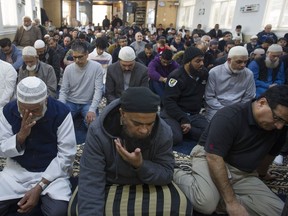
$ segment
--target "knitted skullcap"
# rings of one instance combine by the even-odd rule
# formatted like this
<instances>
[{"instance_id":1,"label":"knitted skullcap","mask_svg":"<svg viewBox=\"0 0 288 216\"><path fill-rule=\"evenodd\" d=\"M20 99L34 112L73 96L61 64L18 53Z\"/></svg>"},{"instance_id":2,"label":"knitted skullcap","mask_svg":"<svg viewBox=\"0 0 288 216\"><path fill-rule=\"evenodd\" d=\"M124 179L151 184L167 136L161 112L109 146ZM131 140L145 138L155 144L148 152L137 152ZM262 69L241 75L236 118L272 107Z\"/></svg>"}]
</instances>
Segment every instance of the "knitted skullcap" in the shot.
<instances>
[{"instance_id":1,"label":"knitted skullcap","mask_svg":"<svg viewBox=\"0 0 288 216\"><path fill-rule=\"evenodd\" d=\"M39 39L40 40L36 40L34 44L34 48L37 49L44 48L45 46L45 45L44 41Z\"/></svg>"},{"instance_id":2,"label":"knitted skullcap","mask_svg":"<svg viewBox=\"0 0 288 216\"><path fill-rule=\"evenodd\" d=\"M248 53L247 49L242 46L237 46L233 47L229 50L228 57L229 58L233 57L234 56L247 56L248 58Z\"/></svg>"},{"instance_id":3,"label":"knitted skullcap","mask_svg":"<svg viewBox=\"0 0 288 216\"><path fill-rule=\"evenodd\" d=\"M22 56L37 56L37 52L35 48L31 46L27 46L23 48L22 52Z\"/></svg>"},{"instance_id":4,"label":"knitted skullcap","mask_svg":"<svg viewBox=\"0 0 288 216\"><path fill-rule=\"evenodd\" d=\"M141 113L154 113L158 111L158 108L160 104L160 100L159 96L153 93L149 88L145 87L130 87L123 92L121 97L120 100L121 107L124 111L128 112Z\"/></svg>"},{"instance_id":5,"label":"knitted skullcap","mask_svg":"<svg viewBox=\"0 0 288 216\"><path fill-rule=\"evenodd\" d=\"M40 79L36 77L32 76L30 77L25 78L18 83L17 88L17 100L22 103L29 104L35 104L39 103L43 101L47 98L47 87L45 83Z\"/></svg>"},{"instance_id":6,"label":"knitted skullcap","mask_svg":"<svg viewBox=\"0 0 288 216\"><path fill-rule=\"evenodd\" d=\"M269 47L267 51L268 52L283 52L283 50L282 46L281 46L278 44L273 44L270 46Z\"/></svg>"},{"instance_id":7,"label":"knitted skullcap","mask_svg":"<svg viewBox=\"0 0 288 216\"><path fill-rule=\"evenodd\" d=\"M135 60L136 57L135 52L130 46L125 46L121 48L119 53L118 58L124 61L131 61Z\"/></svg>"},{"instance_id":8,"label":"knitted skullcap","mask_svg":"<svg viewBox=\"0 0 288 216\"><path fill-rule=\"evenodd\" d=\"M256 35L252 35L250 39L258 39L258 36Z\"/></svg>"},{"instance_id":9,"label":"knitted skullcap","mask_svg":"<svg viewBox=\"0 0 288 216\"><path fill-rule=\"evenodd\" d=\"M185 64L189 62L196 57L199 56L203 57L204 55L204 53L199 49L195 47L188 47L185 51L183 57L183 63Z\"/></svg>"},{"instance_id":10,"label":"knitted skullcap","mask_svg":"<svg viewBox=\"0 0 288 216\"><path fill-rule=\"evenodd\" d=\"M251 52L254 54L261 54L259 55L265 54L265 50L261 48L257 48L253 51Z\"/></svg>"}]
</instances>

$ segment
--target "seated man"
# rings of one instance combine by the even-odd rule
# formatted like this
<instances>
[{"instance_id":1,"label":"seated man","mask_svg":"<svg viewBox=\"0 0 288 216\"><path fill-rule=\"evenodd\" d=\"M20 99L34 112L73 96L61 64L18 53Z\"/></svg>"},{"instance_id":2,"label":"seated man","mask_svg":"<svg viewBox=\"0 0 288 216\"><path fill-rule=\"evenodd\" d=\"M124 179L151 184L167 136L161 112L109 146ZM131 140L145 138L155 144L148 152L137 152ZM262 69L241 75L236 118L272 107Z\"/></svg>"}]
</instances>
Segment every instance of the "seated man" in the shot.
<instances>
[{"instance_id":1,"label":"seated man","mask_svg":"<svg viewBox=\"0 0 288 216\"><path fill-rule=\"evenodd\" d=\"M79 41L75 41L72 46L72 50L73 58L75 62L69 65L65 69L64 74L59 96L59 100L67 105L70 109L73 117L76 117L76 115L81 114L84 119L85 126L88 126L92 121L96 119L96 113L100 102L102 97L103 79L103 70L101 66L97 61L87 60L88 56L88 49L85 43Z\"/></svg>"},{"instance_id":2,"label":"seated man","mask_svg":"<svg viewBox=\"0 0 288 216\"><path fill-rule=\"evenodd\" d=\"M153 52L153 48L152 44L148 43L146 43L145 46L144 51L140 52L137 56L137 59L139 63L141 63L147 67L148 67L149 63L154 59L157 54L154 50Z\"/></svg>"},{"instance_id":3,"label":"seated man","mask_svg":"<svg viewBox=\"0 0 288 216\"><path fill-rule=\"evenodd\" d=\"M201 213L210 214L215 211L220 212L226 212L230 215L245 216L251 215L272 216L280 215L284 206L283 201L276 195L263 183L261 179L271 180L272 177L267 171L275 156L280 152L281 148L285 142L288 122L288 86L280 85L270 88L256 100L245 103L238 103L223 108L217 112L204 132L198 145L194 147L191 153L191 162L193 165L190 173L176 168L174 175L174 180L187 196L193 204L195 210Z\"/></svg>"},{"instance_id":4,"label":"seated man","mask_svg":"<svg viewBox=\"0 0 288 216\"><path fill-rule=\"evenodd\" d=\"M14 44L17 46L25 47L26 46L33 46L35 41L38 39L42 39L43 34L42 36L40 29L36 26L33 25L32 22L31 18L29 16L26 16L22 17L22 25L18 27L14 38L13 43Z\"/></svg>"},{"instance_id":5,"label":"seated man","mask_svg":"<svg viewBox=\"0 0 288 216\"><path fill-rule=\"evenodd\" d=\"M280 45L276 44L272 44L268 49L266 55L261 58L255 60L250 63L248 67L253 72L254 76L254 80L256 84L256 97L258 97L268 89L275 85L279 85L284 84L285 80L285 78L284 63L281 61L280 56L282 55L283 49Z\"/></svg>"},{"instance_id":6,"label":"seated man","mask_svg":"<svg viewBox=\"0 0 288 216\"><path fill-rule=\"evenodd\" d=\"M13 44L12 44L10 39L8 38L4 38L0 40L0 48L1 46L0 53L0 59L9 63L14 67L14 69L18 71L20 67L21 67L23 63L22 54L21 50L20 50Z\"/></svg>"},{"instance_id":7,"label":"seated man","mask_svg":"<svg viewBox=\"0 0 288 216\"><path fill-rule=\"evenodd\" d=\"M199 114L202 106L203 97L208 76L208 72L204 66L204 53L196 47L190 47L185 50L183 60L184 65L178 69L174 71L168 76L168 80L165 87L165 91L163 103L163 112L160 114L171 128L173 133L173 141L174 145L182 142L183 138L183 134L197 141L207 125L207 121L203 115Z\"/></svg>"},{"instance_id":8,"label":"seated man","mask_svg":"<svg viewBox=\"0 0 288 216\"><path fill-rule=\"evenodd\" d=\"M96 48L92 51L94 52L89 53L88 58L88 60L92 60L98 62L102 67L104 75L103 76L103 84L105 85L107 73L107 70L108 66L112 64L112 56L108 53L105 51L107 47L107 42L105 38L101 37L96 39Z\"/></svg>"},{"instance_id":9,"label":"seated man","mask_svg":"<svg viewBox=\"0 0 288 216\"><path fill-rule=\"evenodd\" d=\"M123 91L130 87L136 87L143 86L148 88L148 78L147 67L138 62L135 61L136 56L134 50L130 46L126 46L120 49L119 56L119 60L108 67L107 72L106 82L105 86L107 102L108 104L121 96Z\"/></svg>"},{"instance_id":10,"label":"seated man","mask_svg":"<svg viewBox=\"0 0 288 216\"><path fill-rule=\"evenodd\" d=\"M17 101L13 101L7 104L0 113L0 157L7 157L6 165L0 175L0 215L6 215L12 208L16 208L18 213L32 213L34 208L41 198L41 209L44 215L55 216L67 214L68 201L71 195L69 176L76 151L76 143L72 117L67 107L63 104L50 97L47 97L47 87L43 81L36 77L27 77L21 81L17 86Z\"/></svg>"},{"instance_id":11,"label":"seated man","mask_svg":"<svg viewBox=\"0 0 288 216\"><path fill-rule=\"evenodd\" d=\"M18 82L19 82L23 79L29 76L35 76L39 78L44 81L44 82L47 86L48 90L48 95L52 97L56 98L57 85L57 81L56 76L54 70L52 66L40 61L39 61L37 53L35 48L31 46L27 46L22 50L22 54L24 62L23 66L20 68L18 78Z\"/></svg>"},{"instance_id":12,"label":"seated man","mask_svg":"<svg viewBox=\"0 0 288 216\"><path fill-rule=\"evenodd\" d=\"M164 51L160 53L160 55L156 57L149 63L148 68L148 74L150 79L149 81L151 90L160 96L161 100L163 97L164 91L166 80L167 82L167 77L171 72L179 67L178 63L176 61L172 60L173 54L171 50L164 50Z\"/></svg>"},{"instance_id":13,"label":"seated man","mask_svg":"<svg viewBox=\"0 0 288 216\"><path fill-rule=\"evenodd\" d=\"M39 60L43 62L52 66L55 72L57 80L57 85L58 85L60 78L61 69L60 68L60 58L59 54L61 53L57 53L54 49L50 48L49 47L47 44L45 44L43 40L36 40L34 44L34 48L36 49L38 57Z\"/></svg>"},{"instance_id":14,"label":"seated man","mask_svg":"<svg viewBox=\"0 0 288 216\"><path fill-rule=\"evenodd\" d=\"M205 94L206 110L205 115L208 121L210 121L216 112L220 109L231 104L240 102L245 103L249 101L255 97L256 91L255 84L252 71L245 67L247 63L248 59L248 53L246 48L239 46L237 46L230 49L228 55L226 63L215 67L209 73L208 82L206 86Z\"/></svg>"},{"instance_id":15,"label":"seated man","mask_svg":"<svg viewBox=\"0 0 288 216\"><path fill-rule=\"evenodd\" d=\"M12 99L14 95L14 91L16 86L17 77L17 73L15 69L14 69L12 65L4 61L0 60L0 66L1 70L0 77L0 109L5 105Z\"/></svg>"},{"instance_id":16,"label":"seated man","mask_svg":"<svg viewBox=\"0 0 288 216\"><path fill-rule=\"evenodd\" d=\"M95 212L102 215L105 211L105 187L114 184L125 184L133 185L140 184L165 185L172 182L174 163L174 159L172 151L172 135L171 130L167 124L157 115L158 108L160 104L160 100L158 96L151 92L150 88L142 87L132 87L124 91L120 99L115 100L110 104L106 108L98 120L93 123L88 132L84 151L82 156L80 165L79 192L78 196L79 208L79 215L86 216L95 215Z\"/></svg>"}]
</instances>

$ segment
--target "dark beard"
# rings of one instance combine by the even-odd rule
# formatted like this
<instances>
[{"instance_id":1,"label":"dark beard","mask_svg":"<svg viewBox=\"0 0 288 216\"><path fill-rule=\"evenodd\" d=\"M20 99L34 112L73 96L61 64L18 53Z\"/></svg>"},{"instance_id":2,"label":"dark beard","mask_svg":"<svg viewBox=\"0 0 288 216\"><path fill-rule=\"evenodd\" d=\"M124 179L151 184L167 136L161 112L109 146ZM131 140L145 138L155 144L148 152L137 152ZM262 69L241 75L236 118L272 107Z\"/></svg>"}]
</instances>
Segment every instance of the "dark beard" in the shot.
<instances>
[{"instance_id":1,"label":"dark beard","mask_svg":"<svg viewBox=\"0 0 288 216\"><path fill-rule=\"evenodd\" d=\"M121 134L122 140L122 145L125 146L126 150L129 152L135 152L133 151L137 148L140 148L142 153L145 149L149 149L150 147L151 137L150 135L144 138L131 137L127 132L127 131L124 125L123 126Z\"/></svg>"},{"instance_id":2,"label":"dark beard","mask_svg":"<svg viewBox=\"0 0 288 216\"><path fill-rule=\"evenodd\" d=\"M201 78L203 74L203 66L201 69L197 70L195 69L191 63L189 65L189 74L194 78L200 77Z\"/></svg>"}]
</instances>

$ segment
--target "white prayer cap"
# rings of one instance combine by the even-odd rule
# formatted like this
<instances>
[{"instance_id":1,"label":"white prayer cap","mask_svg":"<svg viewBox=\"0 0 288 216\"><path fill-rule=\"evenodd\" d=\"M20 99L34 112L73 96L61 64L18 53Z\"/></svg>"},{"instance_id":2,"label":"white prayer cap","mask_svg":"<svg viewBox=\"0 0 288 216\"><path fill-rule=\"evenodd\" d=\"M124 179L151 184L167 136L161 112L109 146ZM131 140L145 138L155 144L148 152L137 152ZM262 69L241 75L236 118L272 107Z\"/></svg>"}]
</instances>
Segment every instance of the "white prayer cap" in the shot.
<instances>
[{"instance_id":1,"label":"white prayer cap","mask_svg":"<svg viewBox=\"0 0 288 216\"><path fill-rule=\"evenodd\" d=\"M22 52L22 56L37 56L37 52L35 48L31 46L27 46L23 48Z\"/></svg>"},{"instance_id":2,"label":"white prayer cap","mask_svg":"<svg viewBox=\"0 0 288 216\"><path fill-rule=\"evenodd\" d=\"M265 50L261 48L258 48L253 51L251 52L254 54L259 54L260 55L265 54Z\"/></svg>"},{"instance_id":3,"label":"white prayer cap","mask_svg":"<svg viewBox=\"0 0 288 216\"><path fill-rule=\"evenodd\" d=\"M250 39L258 39L258 36L256 35L252 35Z\"/></svg>"},{"instance_id":4,"label":"white prayer cap","mask_svg":"<svg viewBox=\"0 0 288 216\"><path fill-rule=\"evenodd\" d=\"M228 57L229 58L236 56L247 56L248 58L248 53L247 49L242 46L236 46L234 47L233 47L229 50Z\"/></svg>"},{"instance_id":5,"label":"white prayer cap","mask_svg":"<svg viewBox=\"0 0 288 216\"><path fill-rule=\"evenodd\" d=\"M271 45L270 45L267 51L268 52L281 52L282 54L283 50L282 46L278 45L280 44L273 44Z\"/></svg>"},{"instance_id":6,"label":"white prayer cap","mask_svg":"<svg viewBox=\"0 0 288 216\"><path fill-rule=\"evenodd\" d=\"M130 46L125 46L121 48L119 53L118 58L124 61L131 61L135 60L136 57L135 52Z\"/></svg>"},{"instance_id":7,"label":"white prayer cap","mask_svg":"<svg viewBox=\"0 0 288 216\"><path fill-rule=\"evenodd\" d=\"M40 79L34 76L30 76L30 77L25 78L18 83L17 88L17 100L22 103L27 104L35 104L39 103L43 101L47 98L47 87L45 83Z\"/></svg>"},{"instance_id":8,"label":"white prayer cap","mask_svg":"<svg viewBox=\"0 0 288 216\"><path fill-rule=\"evenodd\" d=\"M45 38L50 38L50 35L49 34L45 34L44 37Z\"/></svg>"},{"instance_id":9,"label":"white prayer cap","mask_svg":"<svg viewBox=\"0 0 288 216\"><path fill-rule=\"evenodd\" d=\"M39 39L40 40L36 40L34 44L35 49L40 49L45 47L45 45L44 41Z\"/></svg>"},{"instance_id":10,"label":"white prayer cap","mask_svg":"<svg viewBox=\"0 0 288 216\"><path fill-rule=\"evenodd\" d=\"M59 31L59 35L62 36L63 35L63 31Z\"/></svg>"}]
</instances>

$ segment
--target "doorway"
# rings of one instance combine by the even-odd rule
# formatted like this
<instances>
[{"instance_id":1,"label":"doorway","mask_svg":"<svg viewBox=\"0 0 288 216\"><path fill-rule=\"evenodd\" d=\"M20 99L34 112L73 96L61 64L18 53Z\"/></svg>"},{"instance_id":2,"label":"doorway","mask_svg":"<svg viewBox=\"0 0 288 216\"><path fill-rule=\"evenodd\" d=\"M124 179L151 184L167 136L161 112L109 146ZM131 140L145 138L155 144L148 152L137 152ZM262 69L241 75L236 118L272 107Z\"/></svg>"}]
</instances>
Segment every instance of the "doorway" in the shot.
<instances>
[{"instance_id":1,"label":"doorway","mask_svg":"<svg viewBox=\"0 0 288 216\"><path fill-rule=\"evenodd\" d=\"M92 10L92 22L93 22L95 26L102 26L102 22L104 18L105 20L105 15L107 15L107 17L111 22L112 18L112 5L93 5Z\"/></svg>"}]
</instances>

